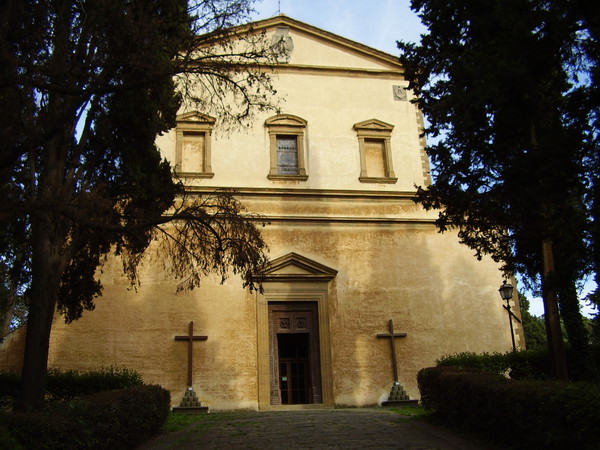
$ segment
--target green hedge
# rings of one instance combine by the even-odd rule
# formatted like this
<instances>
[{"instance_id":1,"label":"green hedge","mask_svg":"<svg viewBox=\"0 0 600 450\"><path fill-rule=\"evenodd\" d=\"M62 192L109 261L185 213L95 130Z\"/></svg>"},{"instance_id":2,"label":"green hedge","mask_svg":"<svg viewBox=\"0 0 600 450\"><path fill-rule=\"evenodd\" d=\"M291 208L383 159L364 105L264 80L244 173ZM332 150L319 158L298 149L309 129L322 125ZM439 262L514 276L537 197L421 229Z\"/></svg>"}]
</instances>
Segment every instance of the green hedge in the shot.
<instances>
[{"instance_id":1,"label":"green hedge","mask_svg":"<svg viewBox=\"0 0 600 450\"><path fill-rule=\"evenodd\" d=\"M498 443L521 448L542 449L562 449L566 448L597 449L600 442L600 422L596 419L600 408L600 386L587 383L564 383L548 381L527 381L509 380L502 376L473 369L443 366L424 369L419 372L418 380L422 404L444 422L456 427L481 434Z\"/></svg>"},{"instance_id":2,"label":"green hedge","mask_svg":"<svg viewBox=\"0 0 600 450\"><path fill-rule=\"evenodd\" d=\"M81 372L72 370L66 371L52 369L48 372L46 392L46 403L51 405L83 396L106 390L113 390L136 386L143 384L141 376L138 372L126 368L110 367L92 371ZM20 375L13 372L0 372L0 410L12 410L13 399L18 393L20 386Z\"/></svg>"},{"instance_id":3,"label":"green hedge","mask_svg":"<svg viewBox=\"0 0 600 450\"><path fill-rule=\"evenodd\" d=\"M137 372L131 369L115 367L111 367L93 371L80 372L78 371L63 371L55 369L49 370L48 374L46 390L50 401L65 401L103 391L113 390L142 385L143 383L141 375Z\"/></svg>"},{"instance_id":4,"label":"green hedge","mask_svg":"<svg viewBox=\"0 0 600 450\"><path fill-rule=\"evenodd\" d=\"M138 446L152 436L159 432L168 415L170 406L170 393L160 386L143 385L115 391L106 391L77 399L39 413L6 413L1 416L0 429L3 425L24 449L131 449Z\"/></svg>"},{"instance_id":5,"label":"green hedge","mask_svg":"<svg viewBox=\"0 0 600 450\"><path fill-rule=\"evenodd\" d=\"M436 361L436 366L448 366L464 368L472 368L487 372L499 374L505 374L514 379L525 380L551 380L550 363L549 355L547 351L538 351L522 350L517 352L497 353L484 353L478 354L470 352L464 352L451 355L445 356Z\"/></svg>"},{"instance_id":6,"label":"green hedge","mask_svg":"<svg viewBox=\"0 0 600 450\"><path fill-rule=\"evenodd\" d=\"M18 392L20 384L20 375L14 372L10 372L0 371L0 410L8 410L12 409L13 401Z\"/></svg>"},{"instance_id":7,"label":"green hedge","mask_svg":"<svg viewBox=\"0 0 600 450\"><path fill-rule=\"evenodd\" d=\"M516 352L475 354L470 352L466 352L445 356L436 361L436 365L477 368L486 371L503 374L508 373L512 379L546 380L552 379L551 358L547 350L521 350ZM588 357L576 356L574 351L567 346L565 350L568 364L570 381L586 381L596 383L600 382L600 346L590 346Z\"/></svg>"}]
</instances>

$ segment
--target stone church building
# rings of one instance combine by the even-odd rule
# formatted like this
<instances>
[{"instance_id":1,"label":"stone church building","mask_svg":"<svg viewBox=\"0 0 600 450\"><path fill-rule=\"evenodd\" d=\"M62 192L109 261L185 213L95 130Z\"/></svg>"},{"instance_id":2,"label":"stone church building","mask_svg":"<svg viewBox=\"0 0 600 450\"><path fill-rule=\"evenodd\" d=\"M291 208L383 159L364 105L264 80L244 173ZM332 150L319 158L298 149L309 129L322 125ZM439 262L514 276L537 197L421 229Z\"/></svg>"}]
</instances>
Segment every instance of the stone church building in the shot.
<instances>
[{"instance_id":1,"label":"stone church building","mask_svg":"<svg viewBox=\"0 0 600 450\"><path fill-rule=\"evenodd\" d=\"M210 111L181 111L176 129L160 137L157 144L177 169L191 192L209 193L216 188L233 188L249 212L262 214L270 224L261 230L269 247L271 264L262 294L243 289L241 280L233 275L224 284L210 276L194 291L175 294L176 282L165 275L161 262L151 255L140 267L141 287L132 291L119 260L109 261L102 270L103 297L96 300L96 309L68 326L57 314L51 337L49 367L83 370L120 365L141 372L145 382L162 385L170 390L173 406L180 405L190 381L202 405L213 410L364 406L386 402L396 378L411 399L419 399L416 373L443 355L466 351L506 352L512 348L508 317L497 290L504 279L492 259L477 260L452 231L440 234L434 225L438 213L425 211L413 201L417 185L430 184L429 165L421 136L423 118L414 104L396 57L282 15L254 23L256 30L265 31L282 51L274 83L284 100L281 114L259 113L250 129L221 134ZM25 333L16 333L0 345L0 367L19 369L18 346ZM517 345L524 346L521 327L515 322Z\"/></svg>"}]
</instances>

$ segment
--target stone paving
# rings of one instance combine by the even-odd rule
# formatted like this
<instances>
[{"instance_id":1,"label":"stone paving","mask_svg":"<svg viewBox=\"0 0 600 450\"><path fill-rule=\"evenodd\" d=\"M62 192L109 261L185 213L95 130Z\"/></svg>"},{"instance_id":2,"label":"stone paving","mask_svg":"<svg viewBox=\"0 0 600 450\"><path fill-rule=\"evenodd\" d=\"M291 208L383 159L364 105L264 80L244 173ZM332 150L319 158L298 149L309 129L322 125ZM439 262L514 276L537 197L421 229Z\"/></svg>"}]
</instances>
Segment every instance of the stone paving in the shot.
<instances>
[{"instance_id":1,"label":"stone paving","mask_svg":"<svg viewBox=\"0 0 600 450\"><path fill-rule=\"evenodd\" d=\"M170 449L326 449L332 448L345 449L450 449L471 450L493 448L470 438L466 438L435 426L425 421L400 415L384 408L360 408L358 409L335 409L257 412L222 412L212 413L199 417L199 421L180 431L162 434L144 445L142 449L165 450Z\"/></svg>"}]
</instances>

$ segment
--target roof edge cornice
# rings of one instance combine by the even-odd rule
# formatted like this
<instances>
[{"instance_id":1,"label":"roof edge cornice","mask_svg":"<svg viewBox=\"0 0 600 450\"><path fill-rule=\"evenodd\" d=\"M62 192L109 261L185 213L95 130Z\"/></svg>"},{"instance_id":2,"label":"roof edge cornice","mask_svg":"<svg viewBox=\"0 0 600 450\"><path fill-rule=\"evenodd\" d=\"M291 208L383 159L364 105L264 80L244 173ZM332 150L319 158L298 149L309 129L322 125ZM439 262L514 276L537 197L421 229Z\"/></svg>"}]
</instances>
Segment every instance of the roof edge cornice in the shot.
<instances>
[{"instance_id":1,"label":"roof edge cornice","mask_svg":"<svg viewBox=\"0 0 600 450\"><path fill-rule=\"evenodd\" d=\"M402 199L407 200L414 201L416 197L416 191L395 191L373 190L317 189L295 188L261 187L236 187L214 186L195 186L189 185L184 187L188 194L208 194L220 191L226 191L241 196L279 196L302 197L331 197L350 198L389 199L398 200Z\"/></svg>"}]
</instances>

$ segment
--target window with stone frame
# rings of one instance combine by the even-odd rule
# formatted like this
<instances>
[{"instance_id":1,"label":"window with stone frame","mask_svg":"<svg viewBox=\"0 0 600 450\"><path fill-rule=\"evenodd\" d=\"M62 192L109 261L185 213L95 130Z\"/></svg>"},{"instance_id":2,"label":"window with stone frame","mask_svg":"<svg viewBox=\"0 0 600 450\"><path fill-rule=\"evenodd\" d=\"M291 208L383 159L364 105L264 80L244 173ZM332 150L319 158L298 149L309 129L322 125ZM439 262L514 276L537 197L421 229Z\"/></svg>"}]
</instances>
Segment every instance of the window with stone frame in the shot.
<instances>
[{"instance_id":1,"label":"window with stone frame","mask_svg":"<svg viewBox=\"0 0 600 450\"><path fill-rule=\"evenodd\" d=\"M280 134L276 135L277 155L277 173L280 175L299 175L298 164L298 139L296 135L283 135Z\"/></svg>"},{"instance_id":2,"label":"window with stone frame","mask_svg":"<svg viewBox=\"0 0 600 450\"><path fill-rule=\"evenodd\" d=\"M304 181L309 177L306 172L305 143L305 134L307 121L299 117L288 114L283 114L269 117L265 122L269 136L270 158L270 170L267 178L274 180L297 180Z\"/></svg>"},{"instance_id":3,"label":"window with stone frame","mask_svg":"<svg viewBox=\"0 0 600 450\"><path fill-rule=\"evenodd\" d=\"M359 144L359 148L361 169L359 179L362 182L379 183L396 183L397 181L393 167L391 147L391 134L394 126L376 119L370 119L365 121L354 124L353 127L357 133Z\"/></svg>"},{"instance_id":4,"label":"window with stone frame","mask_svg":"<svg viewBox=\"0 0 600 450\"><path fill-rule=\"evenodd\" d=\"M214 175L211 164L211 139L212 129L216 120L213 117L194 111L177 116L176 137L176 141L175 170L179 176L186 177L212 178Z\"/></svg>"}]
</instances>

